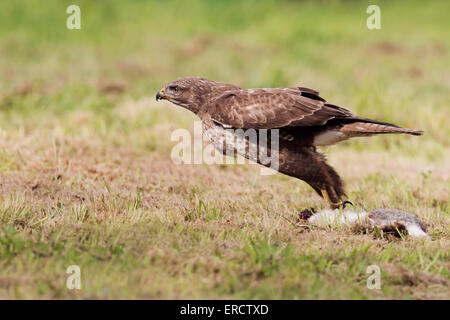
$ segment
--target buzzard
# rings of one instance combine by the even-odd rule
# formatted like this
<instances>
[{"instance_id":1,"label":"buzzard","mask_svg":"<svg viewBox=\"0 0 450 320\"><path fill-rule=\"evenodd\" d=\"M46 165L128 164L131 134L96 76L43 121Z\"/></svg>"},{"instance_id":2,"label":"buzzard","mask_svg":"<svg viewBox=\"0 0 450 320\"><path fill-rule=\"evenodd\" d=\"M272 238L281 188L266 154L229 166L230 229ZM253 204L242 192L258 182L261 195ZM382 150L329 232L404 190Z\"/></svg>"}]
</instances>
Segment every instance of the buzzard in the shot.
<instances>
[{"instance_id":1,"label":"buzzard","mask_svg":"<svg viewBox=\"0 0 450 320\"><path fill-rule=\"evenodd\" d=\"M397 133L415 135L423 135L422 131L403 128L392 124L359 117L347 109L328 103L314 90L302 87L245 89L235 85L213 81L198 77L187 77L172 81L157 93L156 100L164 99L190 110L201 119L204 131L208 132L208 137L215 147L221 150L236 148L236 144L223 148L224 138L230 129L278 129L279 138L278 151L279 157L278 172L306 181L324 200L331 209L344 206L347 202L342 180L334 169L326 161L325 157L315 149L319 146L330 145L354 137L362 137L377 134ZM249 158L247 145L247 152L237 153ZM256 159L259 164L268 165Z\"/></svg>"}]
</instances>

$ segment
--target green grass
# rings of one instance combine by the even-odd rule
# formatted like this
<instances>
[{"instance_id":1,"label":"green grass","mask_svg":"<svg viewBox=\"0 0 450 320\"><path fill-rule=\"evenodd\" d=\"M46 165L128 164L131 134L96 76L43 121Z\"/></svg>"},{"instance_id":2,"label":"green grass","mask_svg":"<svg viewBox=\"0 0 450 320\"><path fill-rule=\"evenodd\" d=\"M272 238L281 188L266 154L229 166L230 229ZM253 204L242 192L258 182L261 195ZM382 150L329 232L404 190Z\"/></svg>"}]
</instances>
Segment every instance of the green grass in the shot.
<instances>
[{"instance_id":1,"label":"green grass","mask_svg":"<svg viewBox=\"0 0 450 320\"><path fill-rule=\"evenodd\" d=\"M449 1L434 1L425 5L419 1L380 1L382 30L371 31L366 28L366 2L346 1L186 1L78 1L82 14L82 30L68 30L65 26L67 1L3 1L0 5L0 182L0 298L109 298L252 298L310 299L449 298L449 250L450 136L448 94L450 87ZM393 238L349 228L301 226L296 222L300 209L325 205L305 183L281 175L261 176L255 165L175 165L170 159L172 130L179 128L192 130L195 117L183 109L153 100L156 92L170 80L187 75L196 75L249 87L275 87L301 85L318 89L328 101L348 108L362 116L426 131L424 137L386 136L352 140L323 150L344 179L349 197L361 211L390 206L417 213L428 224L432 242ZM82 290L66 289L66 268L73 263L81 267ZM368 290L366 268L378 264L382 272L382 290Z\"/></svg>"}]
</instances>

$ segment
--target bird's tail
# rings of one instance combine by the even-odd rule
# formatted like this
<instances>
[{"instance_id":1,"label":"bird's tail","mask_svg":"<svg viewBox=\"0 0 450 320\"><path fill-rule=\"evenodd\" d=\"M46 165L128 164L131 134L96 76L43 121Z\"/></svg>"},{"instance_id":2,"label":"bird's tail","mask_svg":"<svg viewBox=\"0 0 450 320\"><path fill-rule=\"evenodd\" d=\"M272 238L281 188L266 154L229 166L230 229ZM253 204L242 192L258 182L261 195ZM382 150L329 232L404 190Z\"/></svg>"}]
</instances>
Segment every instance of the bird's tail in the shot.
<instances>
[{"instance_id":1,"label":"bird's tail","mask_svg":"<svg viewBox=\"0 0 450 320\"><path fill-rule=\"evenodd\" d=\"M399 127L391 124L373 121L374 120L368 120L371 122L358 121L346 124L342 126L339 130L344 133L359 135L386 134L399 134L422 135L424 131L404 128Z\"/></svg>"}]
</instances>

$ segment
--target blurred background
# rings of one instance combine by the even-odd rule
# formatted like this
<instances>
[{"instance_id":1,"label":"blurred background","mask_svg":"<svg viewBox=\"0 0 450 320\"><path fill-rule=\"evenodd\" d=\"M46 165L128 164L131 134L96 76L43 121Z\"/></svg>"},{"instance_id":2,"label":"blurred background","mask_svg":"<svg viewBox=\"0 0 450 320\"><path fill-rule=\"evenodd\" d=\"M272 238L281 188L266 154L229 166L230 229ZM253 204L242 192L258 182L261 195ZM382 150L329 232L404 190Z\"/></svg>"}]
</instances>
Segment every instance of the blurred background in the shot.
<instances>
[{"instance_id":1,"label":"blurred background","mask_svg":"<svg viewBox=\"0 0 450 320\"><path fill-rule=\"evenodd\" d=\"M413 156L442 157L449 145L450 128L447 123L450 115L448 95L450 83L450 23L448 17L449 1L379 1L382 29L370 31L366 26L368 1L78 1L81 11L81 30L66 29L67 9L72 1L3 1L0 5L0 119L3 127L39 119L39 125L50 115L63 119L83 110L102 116L104 130L127 130L131 118L117 119L110 113L115 106L132 99L153 98L157 90L171 80L185 76L200 76L219 81L235 83L245 87L309 86L319 91L328 101L349 108L362 116L388 121L404 126L426 130L424 139L380 138L377 143L364 144L364 148L394 147ZM187 112L177 111L177 120L165 118L166 114L153 114L150 106L133 124L135 130L145 130L164 122L186 126L193 118ZM153 132L147 131L149 147L159 142L152 140ZM95 117L81 125L95 126ZM346 143L361 148L361 140Z\"/></svg>"}]
</instances>

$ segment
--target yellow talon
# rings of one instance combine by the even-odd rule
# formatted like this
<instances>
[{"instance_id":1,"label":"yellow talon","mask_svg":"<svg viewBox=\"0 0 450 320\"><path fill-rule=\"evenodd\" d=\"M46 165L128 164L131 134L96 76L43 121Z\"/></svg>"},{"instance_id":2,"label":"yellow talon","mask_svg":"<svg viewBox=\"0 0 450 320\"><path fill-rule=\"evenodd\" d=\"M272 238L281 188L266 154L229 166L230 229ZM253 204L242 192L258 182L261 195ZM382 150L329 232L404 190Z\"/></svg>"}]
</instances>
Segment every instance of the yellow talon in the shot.
<instances>
[{"instance_id":1,"label":"yellow talon","mask_svg":"<svg viewBox=\"0 0 450 320\"><path fill-rule=\"evenodd\" d=\"M321 189L321 192L324 199L326 203L329 208L334 209L342 207L345 208L346 203L347 204L354 205L349 201L340 201L336 203L333 203L330 198L326 189Z\"/></svg>"}]
</instances>

